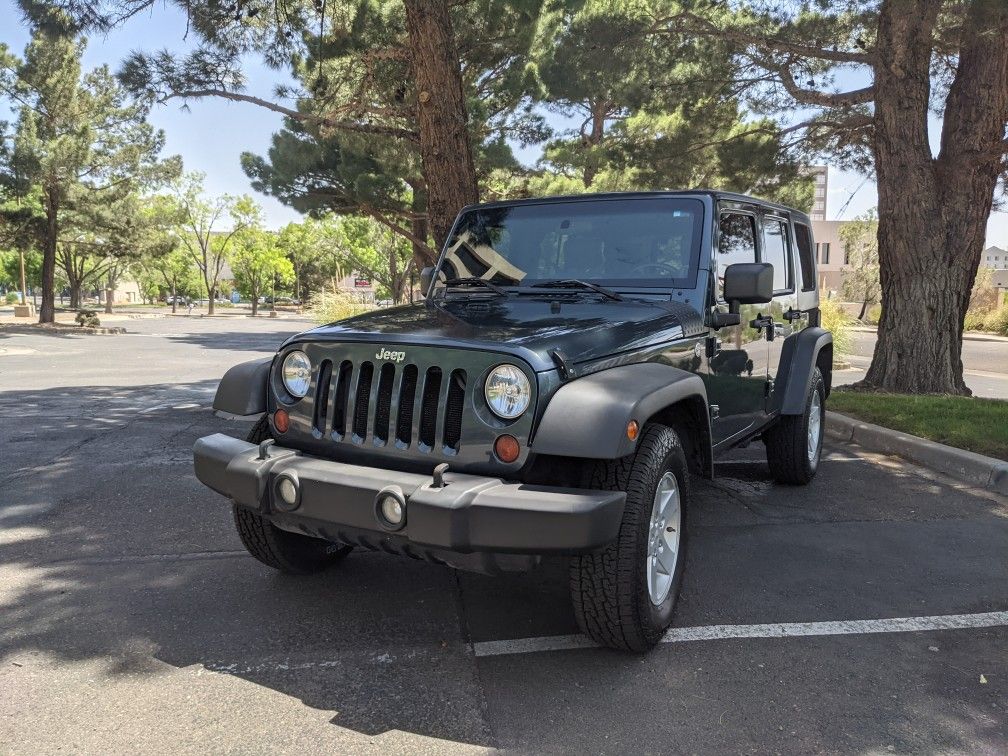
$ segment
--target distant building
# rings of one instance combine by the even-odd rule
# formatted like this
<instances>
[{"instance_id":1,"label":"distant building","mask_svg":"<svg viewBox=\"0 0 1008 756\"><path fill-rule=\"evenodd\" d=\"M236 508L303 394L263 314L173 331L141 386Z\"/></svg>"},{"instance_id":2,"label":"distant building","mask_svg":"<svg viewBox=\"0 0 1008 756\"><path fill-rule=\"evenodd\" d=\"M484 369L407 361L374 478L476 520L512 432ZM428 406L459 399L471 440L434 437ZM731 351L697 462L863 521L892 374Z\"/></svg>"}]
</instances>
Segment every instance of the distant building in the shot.
<instances>
[{"instance_id":1,"label":"distant building","mask_svg":"<svg viewBox=\"0 0 1008 756\"><path fill-rule=\"evenodd\" d=\"M812 227L815 244L814 253L818 262L819 278L818 285L821 290L841 292L843 283L843 272L848 263L847 257L840 234L841 228L851 221L844 221L834 220L830 221L812 219Z\"/></svg>"},{"instance_id":2,"label":"distant building","mask_svg":"<svg viewBox=\"0 0 1008 756\"><path fill-rule=\"evenodd\" d=\"M827 202L828 166L811 166L809 170L814 179L814 199L812 208L809 214L810 219L814 221L822 221L826 220Z\"/></svg>"},{"instance_id":3,"label":"distant building","mask_svg":"<svg viewBox=\"0 0 1008 756\"><path fill-rule=\"evenodd\" d=\"M997 270L1008 269L1008 250L1002 249L996 246L990 246L984 250L981 260L981 267L985 267Z\"/></svg>"}]
</instances>

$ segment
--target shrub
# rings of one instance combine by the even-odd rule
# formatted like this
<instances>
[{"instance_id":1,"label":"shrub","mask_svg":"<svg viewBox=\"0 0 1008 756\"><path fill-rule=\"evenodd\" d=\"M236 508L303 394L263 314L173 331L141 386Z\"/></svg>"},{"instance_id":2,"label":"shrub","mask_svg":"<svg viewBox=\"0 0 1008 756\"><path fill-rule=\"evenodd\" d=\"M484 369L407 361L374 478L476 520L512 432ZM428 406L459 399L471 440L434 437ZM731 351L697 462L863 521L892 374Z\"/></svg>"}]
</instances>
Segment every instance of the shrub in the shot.
<instances>
[{"instance_id":1,"label":"shrub","mask_svg":"<svg viewBox=\"0 0 1008 756\"><path fill-rule=\"evenodd\" d=\"M833 333L834 353L834 361L844 355L849 354L852 346L852 335L851 331L852 319L843 308L838 300L822 298L820 302L821 322L822 327Z\"/></svg>"},{"instance_id":2,"label":"shrub","mask_svg":"<svg viewBox=\"0 0 1008 756\"><path fill-rule=\"evenodd\" d=\"M5 300L6 304L17 304L20 300L20 295L16 292L8 292L5 296Z\"/></svg>"},{"instance_id":3,"label":"shrub","mask_svg":"<svg viewBox=\"0 0 1008 756\"><path fill-rule=\"evenodd\" d=\"M1004 305L998 309L987 314L984 323L984 330L992 331L1002 335L1008 335L1008 305Z\"/></svg>"},{"instance_id":4,"label":"shrub","mask_svg":"<svg viewBox=\"0 0 1008 756\"><path fill-rule=\"evenodd\" d=\"M91 310L80 310L74 320L82 327L100 327L100 321L95 311Z\"/></svg>"},{"instance_id":5,"label":"shrub","mask_svg":"<svg viewBox=\"0 0 1008 756\"><path fill-rule=\"evenodd\" d=\"M309 312L313 320L321 324L325 324L341 320L359 314L369 311L374 307L362 303L349 293L340 291L335 292L325 290L313 295L309 303Z\"/></svg>"},{"instance_id":6,"label":"shrub","mask_svg":"<svg viewBox=\"0 0 1008 756\"><path fill-rule=\"evenodd\" d=\"M877 325L881 318L881 307L880 303L875 305L871 306L866 314L866 319L869 324L873 325Z\"/></svg>"}]
</instances>

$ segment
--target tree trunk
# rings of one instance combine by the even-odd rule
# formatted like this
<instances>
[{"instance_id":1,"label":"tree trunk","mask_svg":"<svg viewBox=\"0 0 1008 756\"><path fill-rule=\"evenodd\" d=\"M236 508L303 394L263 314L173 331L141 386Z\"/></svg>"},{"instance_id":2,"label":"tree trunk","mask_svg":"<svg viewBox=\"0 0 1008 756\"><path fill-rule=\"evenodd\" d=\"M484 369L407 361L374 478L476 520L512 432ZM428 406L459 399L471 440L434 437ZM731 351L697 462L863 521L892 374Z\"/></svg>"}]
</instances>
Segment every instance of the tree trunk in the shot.
<instances>
[{"instance_id":1,"label":"tree trunk","mask_svg":"<svg viewBox=\"0 0 1008 756\"><path fill-rule=\"evenodd\" d=\"M863 299L862 306L858 318L859 321L864 321L866 314L868 306L868 299Z\"/></svg>"},{"instance_id":2,"label":"tree trunk","mask_svg":"<svg viewBox=\"0 0 1008 756\"><path fill-rule=\"evenodd\" d=\"M585 189L590 189L599 170L599 163L598 156L594 151L601 143L604 137L605 115L608 109L607 103L593 103L591 110L591 131L589 135L583 135L585 146L590 153L583 174L583 184Z\"/></svg>"},{"instance_id":3,"label":"tree trunk","mask_svg":"<svg viewBox=\"0 0 1008 756\"><path fill-rule=\"evenodd\" d=\"M39 323L55 323L55 304L54 277L56 261L56 248L58 233L58 222L59 200L57 189L51 188L46 191L45 201L46 231L43 246L42 281L42 302L39 312Z\"/></svg>"},{"instance_id":4,"label":"tree trunk","mask_svg":"<svg viewBox=\"0 0 1008 756\"><path fill-rule=\"evenodd\" d=\"M256 318L258 311L258 302L259 294L258 287L253 286L251 291L252 297L251 296L252 310L252 316Z\"/></svg>"},{"instance_id":5,"label":"tree trunk","mask_svg":"<svg viewBox=\"0 0 1008 756\"><path fill-rule=\"evenodd\" d=\"M177 310L177 299L176 286L173 284L171 288L172 308L172 314L176 314Z\"/></svg>"},{"instance_id":6,"label":"tree trunk","mask_svg":"<svg viewBox=\"0 0 1008 756\"><path fill-rule=\"evenodd\" d=\"M416 269L421 271L423 267L435 264L436 260L431 259L428 247L419 243L417 239L429 239L428 221L425 215L427 211L427 194L422 181L408 180L412 192L411 209L413 214L410 220L410 231L415 238L411 240L413 264Z\"/></svg>"},{"instance_id":7,"label":"tree trunk","mask_svg":"<svg viewBox=\"0 0 1008 756\"><path fill-rule=\"evenodd\" d=\"M903 393L971 394L963 379L961 352L963 322L985 237L985 229L1004 152L1004 128L1008 115L1008 6L979 0L970 5L956 76L946 103L940 155L933 159L927 133L932 35L941 0L887 1L881 5L875 71L875 133L873 143L878 189L878 233L882 310L874 356L863 383L870 387Z\"/></svg>"},{"instance_id":8,"label":"tree trunk","mask_svg":"<svg viewBox=\"0 0 1008 756\"><path fill-rule=\"evenodd\" d=\"M70 294L70 308L76 310L81 307L82 299L81 295L82 287L82 282L71 278L68 283Z\"/></svg>"},{"instance_id":9,"label":"tree trunk","mask_svg":"<svg viewBox=\"0 0 1008 756\"><path fill-rule=\"evenodd\" d=\"M216 286L208 286L208 315L213 315L215 311Z\"/></svg>"},{"instance_id":10,"label":"tree trunk","mask_svg":"<svg viewBox=\"0 0 1008 756\"><path fill-rule=\"evenodd\" d=\"M404 0L412 69L415 81L417 122L419 135L419 147L428 196L427 208L434 240L439 248L444 244L456 216L462 207L478 201L479 193L469 134L459 58L450 16L448 0Z\"/></svg>"},{"instance_id":11,"label":"tree trunk","mask_svg":"<svg viewBox=\"0 0 1008 756\"><path fill-rule=\"evenodd\" d=\"M110 288L105 288L105 308L104 310L106 314L112 314L113 312L112 298L114 295L114 291Z\"/></svg>"}]
</instances>

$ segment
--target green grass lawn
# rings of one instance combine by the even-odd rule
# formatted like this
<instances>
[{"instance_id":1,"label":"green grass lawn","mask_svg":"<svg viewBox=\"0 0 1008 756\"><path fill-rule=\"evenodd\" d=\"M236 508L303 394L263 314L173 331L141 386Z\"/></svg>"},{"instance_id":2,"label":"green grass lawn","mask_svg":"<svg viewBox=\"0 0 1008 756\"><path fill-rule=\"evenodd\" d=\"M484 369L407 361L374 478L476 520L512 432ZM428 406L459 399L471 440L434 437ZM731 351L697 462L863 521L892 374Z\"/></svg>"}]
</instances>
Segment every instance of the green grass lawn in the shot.
<instances>
[{"instance_id":1,"label":"green grass lawn","mask_svg":"<svg viewBox=\"0 0 1008 756\"><path fill-rule=\"evenodd\" d=\"M838 390L831 393L827 403L828 408L861 420L992 457L1008 460L1008 401L950 396L915 396Z\"/></svg>"}]
</instances>

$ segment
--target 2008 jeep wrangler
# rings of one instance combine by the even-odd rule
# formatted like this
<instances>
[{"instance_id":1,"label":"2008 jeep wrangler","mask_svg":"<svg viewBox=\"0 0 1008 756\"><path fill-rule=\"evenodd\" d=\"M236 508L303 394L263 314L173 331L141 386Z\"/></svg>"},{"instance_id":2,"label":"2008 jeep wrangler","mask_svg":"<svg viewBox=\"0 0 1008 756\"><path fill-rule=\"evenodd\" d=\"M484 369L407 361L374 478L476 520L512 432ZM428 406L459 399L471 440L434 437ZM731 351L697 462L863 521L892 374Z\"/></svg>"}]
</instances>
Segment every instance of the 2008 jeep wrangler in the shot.
<instances>
[{"instance_id":1,"label":"2008 jeep wrangler","mask_svg":"<svg viewBox=\"0 0 1008 756\"><path fill-rule=\"evenodd\" d=\"M194 446L195 472L203 483L232 500L238 533L252 556L273 567L298 574L327 568L357 545L485 572L527 569L547 554L569 556L571 597L579 627L599 644L638 652L656 644L669 626L682 577L687 539L690 474L712 478L716 455L761 436L772 475L780 482L804 485L814 476L821 454L824 403L830 392L833 339L820 323L810 219L799 211L715 190L548 198L479 205L462 210L436 266L423 274L424 302L370 313L299 334L283 344L274 358L241 364L225 373L214 400L215 409L232 415L261 416L246 442L219 433L199 439Z\"/></svg>"}]
</instances>

